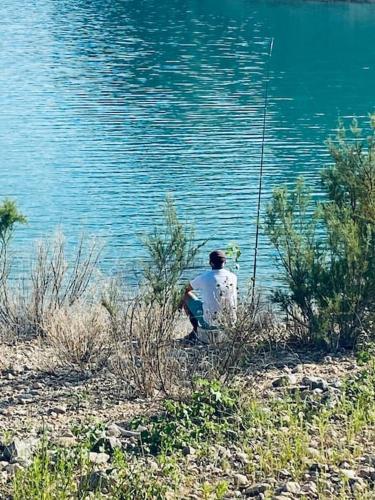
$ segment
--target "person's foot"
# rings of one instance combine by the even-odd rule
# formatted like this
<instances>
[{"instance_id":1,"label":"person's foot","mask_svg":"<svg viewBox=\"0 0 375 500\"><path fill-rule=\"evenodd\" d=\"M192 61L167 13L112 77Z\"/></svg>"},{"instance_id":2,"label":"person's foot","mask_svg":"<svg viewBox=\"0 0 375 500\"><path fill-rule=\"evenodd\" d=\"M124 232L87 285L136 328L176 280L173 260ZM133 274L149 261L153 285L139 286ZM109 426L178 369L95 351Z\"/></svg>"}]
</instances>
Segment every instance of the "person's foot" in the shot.
<instances>
[{"instance_id":1,"label":"person's foot","mask_svg":"<svg viewBox=\"0 0 375 500\"><path fill-rule=\"evenodd\" d=\"M184 337L180 339L178 339L178 343L181 345L186 346L193 346L199 343L199 340L195 331L193 329L189 334Z\"/></svg>"}]
</instances>

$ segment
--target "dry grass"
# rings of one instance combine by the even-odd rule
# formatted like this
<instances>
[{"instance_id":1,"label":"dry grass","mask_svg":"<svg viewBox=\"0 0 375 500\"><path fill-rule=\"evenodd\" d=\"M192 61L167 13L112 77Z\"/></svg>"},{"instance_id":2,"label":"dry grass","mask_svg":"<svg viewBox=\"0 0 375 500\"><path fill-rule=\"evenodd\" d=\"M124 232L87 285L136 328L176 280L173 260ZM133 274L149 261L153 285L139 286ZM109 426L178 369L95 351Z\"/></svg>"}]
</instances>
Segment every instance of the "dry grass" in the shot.
<instances>
[{"instance_id":1,"label":"dry grass","mask_svg":"<svg viewBox=\"0 0 375 500\"><path fill-rule=\"evenodd\" d=\"M101 248L97 241L81 238L68 260L63 234L59 233L50 241L40 242L36 247L31 266L17 281L3 280L0 284L0 333L10 333L14 335L27 335L44 334L51 317L55 315L60 309L67 309L90 295L90 290L100 254Z\"/></svg>"},{"instance_id":2,"label":"dry grass","mask_svg":"<svg viewBox=\"0 0 375 500\"><path fill-rule=\"evenodd\" d=\"M176 334L177 314L174 307L173 301L168 299L162 304L158 302L148 303L139 296L130 300L120 309L115 313L111 313L113 339L116 346L115 355L112 360L112 367L122 380L126 381L130 390L148 396L154 395L155 391L160 391L165 394L170 394L178 380L179 368L178 358L174 354L173 341Z\"/></svg>"},{"instance_id":3,"label":"dry grass","mask_svg":"<svg viewBox=\"0 0 375 500\"><path fill-rule=\"evenodd\" d=\"M82 370L96 370L105 366L109 357L112 353L113 345L111 341L111 325L109 317L106 311L99 305L90 306L86 304L79 303L69 308L61 308L54 313L45 324L46 341L55 349L60 365L66 366Z\"/></svg>"}]
</instances>

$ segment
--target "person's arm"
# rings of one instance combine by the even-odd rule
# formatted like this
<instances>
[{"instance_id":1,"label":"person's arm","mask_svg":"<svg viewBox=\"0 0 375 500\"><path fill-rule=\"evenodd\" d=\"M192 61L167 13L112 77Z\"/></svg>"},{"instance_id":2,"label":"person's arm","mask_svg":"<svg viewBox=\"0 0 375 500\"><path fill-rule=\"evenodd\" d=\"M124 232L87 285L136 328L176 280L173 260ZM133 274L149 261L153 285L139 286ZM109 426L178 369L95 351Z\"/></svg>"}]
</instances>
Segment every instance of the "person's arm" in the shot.
<instances>
[{"instance_id":1,"label":"person's arm","mask_svg":"<svg viewBox=\"0 0 375 500\"><path fill-rule=\"evenodd\" d=\"M182 309L188 298L189 294L193 289L194 288L190 285L192 284L190 283L186 286L184 294L179 305L179 309Z\"/></svg>"}]
</instances>

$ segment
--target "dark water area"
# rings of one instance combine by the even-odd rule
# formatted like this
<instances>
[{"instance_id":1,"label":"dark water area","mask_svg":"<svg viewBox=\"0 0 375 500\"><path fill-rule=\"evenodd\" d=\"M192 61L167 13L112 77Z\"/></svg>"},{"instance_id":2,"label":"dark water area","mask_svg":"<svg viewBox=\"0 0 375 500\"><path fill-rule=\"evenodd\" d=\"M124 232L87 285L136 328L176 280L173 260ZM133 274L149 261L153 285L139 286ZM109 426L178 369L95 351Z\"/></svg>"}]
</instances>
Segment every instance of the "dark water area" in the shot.
<instances>
[{"instance_id":1,"label":"dark water area","mask_svg":"<svg viewBox=\"0 0 375 500\"><path fill-rule=\"evenodd\" d=\"M274 187L282 183L293 183L300 174L306 176L319 195L319 170L329 161L324 141L335 129L338 117L364 117L375 108L375 5L368 4L232 0L33 0L4 0L0 6L0 137L1 171L0 197L15 197L30 223L18 231L14 247L19 260L28 257L33 242L61 226L71 246L82 232L100 235L107 244L102 265L108 273L119 266L126 275L143 256L139 237L161 220L161 204L167 192L174 195L181 216L196 224L198 238L210 238L208 249L237 241L243 251L240 275L243 283L250 273L255 232L255 221L267 56L270 37L276 39L271 62L265 155L264 203ZM259 280L267 286L272 282L275 269L268 241L262 235L259 253Z\"/></svg>"}]
</instances>

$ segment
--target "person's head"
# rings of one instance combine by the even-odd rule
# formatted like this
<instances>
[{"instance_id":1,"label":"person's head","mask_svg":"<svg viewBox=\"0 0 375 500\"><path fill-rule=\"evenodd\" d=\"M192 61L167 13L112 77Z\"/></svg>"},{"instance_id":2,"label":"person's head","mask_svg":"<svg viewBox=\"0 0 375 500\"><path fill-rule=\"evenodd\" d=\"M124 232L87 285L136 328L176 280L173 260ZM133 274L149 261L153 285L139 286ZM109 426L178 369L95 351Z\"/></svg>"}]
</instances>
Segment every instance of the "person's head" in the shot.
<instances>
[{"instance_id":1,"label":"person's head","mask_svg":"<svg viewBox=\"0 0 375 500\"><path fill-rule=\"evenodd\" d=\"M226 260L226 256L224 251L219 250L215 250L210 253L209 258L209 262L212 269L221 269L224 267Z\"/></svg>"}]
</instances>

